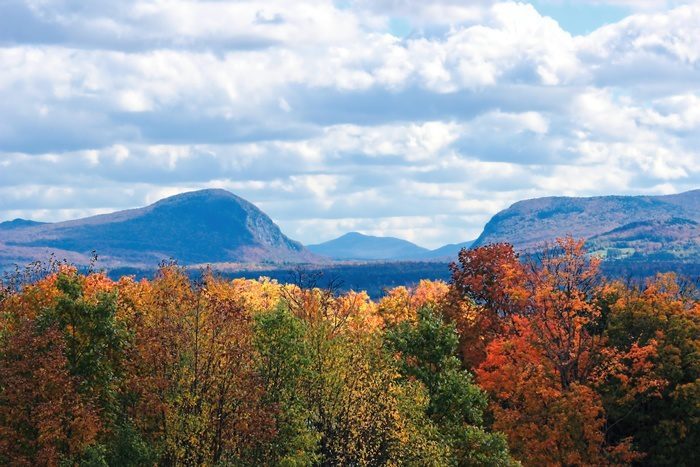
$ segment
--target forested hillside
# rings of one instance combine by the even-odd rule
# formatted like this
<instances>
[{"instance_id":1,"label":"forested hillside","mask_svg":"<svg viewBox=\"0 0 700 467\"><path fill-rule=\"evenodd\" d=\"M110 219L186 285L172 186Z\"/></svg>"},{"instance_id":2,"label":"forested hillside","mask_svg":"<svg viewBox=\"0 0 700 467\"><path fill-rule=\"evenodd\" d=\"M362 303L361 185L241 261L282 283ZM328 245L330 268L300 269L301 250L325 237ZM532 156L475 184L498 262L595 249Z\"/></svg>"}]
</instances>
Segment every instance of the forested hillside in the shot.
<instances>
[{"instance_id":1,"label":"forested hillside","mask_svg":"<svg viewBox=\"0 0 700 467\"><path fill-rule=\"evenodd\" d=\"M698 465L700 458L700 298L692 284L672 274L661 275L639 287L602 278L598 259L584 253L584 242L566 238L547 248L539 262L521 261L511 245L497 244L460 252L448 281L422 281L413 288L395 287L375 301L362 291L337 292L332 286L320 287L313 274L300 273L289 285L266 279L224 279L208 272L195 281L177 266L165 266L152 278L138 281L126 276L114 281L98 271L82 274L64 263L32 268L4 278L0 295L0 465L385 465Z\"/></svg>"},{"instance_id":2,"label":"forested hillside","mask_svg":"<svg viewBox=\"0 0 700 467\"><path fill-rule=\"evenodd\" d=\"M670 260L700 262L700 236L698 226L700 219L700 189L672 195L653 196L547 197L520 201L495 215L487 224L474 245L479 246L500 242L510 242L519 250L533 251L561 236L570 235L588 240L588 250L604 259L624 259L649 261Z\"/></svg>"}]
</instances>

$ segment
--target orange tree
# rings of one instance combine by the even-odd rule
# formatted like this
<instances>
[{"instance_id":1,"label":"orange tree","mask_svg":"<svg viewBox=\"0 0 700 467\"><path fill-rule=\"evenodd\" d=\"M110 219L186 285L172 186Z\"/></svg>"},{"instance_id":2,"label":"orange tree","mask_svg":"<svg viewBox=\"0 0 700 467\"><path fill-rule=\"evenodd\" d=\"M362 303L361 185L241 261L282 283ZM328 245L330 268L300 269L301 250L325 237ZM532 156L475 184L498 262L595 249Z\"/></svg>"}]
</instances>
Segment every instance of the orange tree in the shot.
<instances>
[{"instance_id":1,"label":"orange tree","mask_svg":"<svg viewBox=\"0 0 700 467\"><path fill-rule=\"evenodd\" d=\"M512 323L512 317L523 313L530 307L531 291L526 288L528 284L528 271L510 244L494 244L471 250L465 249L460 251L457 262L450 264L452 276L445 302L445 314L456 326L460 336L460 351L464 362L470 367L475 367L486 357L485 348L491 340L509 331Z\"/></svg>"},{"instance_id":2,"label":"orange tree","mask_svg":"<svg viewBox=\"0 0 700 467\"><path fill-rule=\"evenodd\" d=\"M160 271L154 280L136 283L127 279L121 283L121 311L133 337L127 365L129 373L128 389L131 404L127 409L159 456L161 462L167 465L176 464L206 465L239 462L273 435L272 408L262 405L264 388L255 368L252 317L240 304L228 284L211 276L206 276L200 284L193 284L183 270L168 266Z\"/></svg>"},{"instance_id":3,"label":"orange tree","mask_svg":"<svg viewBox=\"0 0 700 467\"><path fill-rule=\"evenodd\" d=\"M460 253L460 266L453 266L452 301L448 308L458 326L465 321L459 310L468 310L475 317L470 319L471 326L462 326L468 333L482 338L473 345L483 350L483 358L466 360L467 365L477 363L476 372L479 384L491 394L494 428L506 433L515 457L529 465L550 464L568 465L631 462L639 457L632 447L629 436L608 437L607 432L611 420L601 397L601 385L612 378L631 382L627 392L652 392L664 383L650 374L657 341L636 342L625 350L611 345L605 331L607 315L599 300L602 284L597 260L586 255L583 242L569 238L560 239L527 264L520 262L508 246L497 245L478 251ZM462 351L469 356L469 348Z\"/></svg>"}]
</instances>

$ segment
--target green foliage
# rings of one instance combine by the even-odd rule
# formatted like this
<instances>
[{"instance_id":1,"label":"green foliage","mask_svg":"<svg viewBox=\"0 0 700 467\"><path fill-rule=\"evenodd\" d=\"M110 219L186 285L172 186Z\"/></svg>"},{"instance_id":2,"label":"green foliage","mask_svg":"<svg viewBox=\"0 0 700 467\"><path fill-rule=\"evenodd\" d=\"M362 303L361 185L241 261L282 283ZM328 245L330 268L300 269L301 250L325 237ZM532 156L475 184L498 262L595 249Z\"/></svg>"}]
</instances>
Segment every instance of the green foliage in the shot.
<instances>
[{"instance_id":1,"label":"green foliage","mask_svg":"<svg viewBox=\"0 0 700 467\"><path fill-rule=\"evenodd\" d=\"M96 301L85 300L80 276L73 273L58 273L56 287L61 294L55 306L43 310L38 317L39 326L44 328L55 327L63 332L66 345L65 351L71 374L81 380L81 390L92 397L98 398L102 407L112 413L116 408L115 387L127 335L124 328L116 319L116 310L117 296L116 291L99 293Z\"/></svg>"},{"instance_id":2,"label":"green foliage","mask_svg":"<svg viewBox=\"0 0 700 467\"><path fill-rule=\"evenodd\" d=\"M256 318L254 332L254 345L257 352L257 368L266 390L264 401L276 408L275 421L277 433L274 440L263 447L257 455L261 463L285 466L297 466L313 464L318 461L317 447L320 436L310 428L308 421L308 413L303 395L303 386L310 374L310 350L305 339L306 327L303 321L291 314L281 303L275 310L259 314Z\"/></svg>"},{"instance_id":3,"label":"green foliage","mask_svg":"<svg viewBox=\"0 0 700 467\"><path fill-rule=\"evenodd\" d=\"M311 370L305 382L303 392L308 404L309 422L319 435L319 453L322 465L344 465L354 462L383 465L390 456L392 431L391 427L393 410L395 402L392 387L394 375L390 372L391 368L376 339L371 338L355 340L346 334L334 331L331 323L324 320L308 328L307 337L311 351Z\"/></svg>"},{"instance_id":4,"label":"green foliage","mask_svg":"<svg viewBox=\"0 0 700 467\"><path fill-rule=\"evenodd\" d=\"M443 441L451 448L453 462L457 465L506 465L514 463L508 453L507 443L502 435L488 432L483 427L483 415L487 405L487 396L474 382L471 374L461 368L461 364L456 355L459 339L454 326L445 323L440 316L428 306L419 310L417 323L405 321L387 331L385 338L389 348L400 354L399 369L405 379L418 381L427 387L429 398L426 414L436 423Z\"/></svg>"},{"instance_id":5,"label":"green foliage","mask_svg":"<svg viewBox=\"0 0 700 467\"><path fill-rule=\"evenodd\" d=\"M385 465L389 463L416 465L445 465L450 463L450 451L441 438L436 425L426 414L429 398L423 384L406 381L396 372L392 355L385 351L380 333L359 335L337 329L330 319L306 322L296 317L282 305L275 310L261 314L256 318L255 337L259 373L266 386L266 402L279 408L276 416L277 436L257 458L260 463L279 465L349 465Z\"/></svg>"},{"instance_id":6,"label":"green foliage","mask_svg":"<svg viewBox=\"0 0 700 467\"><path fill-rule=\"evenodd\" d=\"M104 457L107 465L125 467L135 467L147 465L152 465L156 463L157 457L154 447L148 444L139 430L129 420L122 420L113 428Z\"/></svg>"},{"instance_id":7,"label":"green foliage","mask_svg":"<svg viewBox=\"0 0 700 467\"><path fill-rule=\"evenodd\" d=\"M63 462L64 466L68 467L77 465L79 467L109 467L106 458L107 451L104 445L96 443L91 445L86 448L78 459Z\"/></svg>"},{"instance_id":8,"label":"green foliage","mask_svg":"<svg viewBox=\"0 0 700 467\"><path fill-rule=\"evenodd\" d=\"M153 460L153 455L139 432L125 416L122 366L129 341L125 325L117 320L117 289L106 292L98 292L95 298L85 297L82 282L84 277L72 272L61 272L57 275L56 287L60 294L54 306L43 309L37 318L39 329L55 328L62 332L65 345L64 351L70 374L79 381L79 389L99 410L102 426L101 443L88 445L78 460L71 461L82 466L117 465L123 466L142 465Z\"/></svg>"}]
</instances>

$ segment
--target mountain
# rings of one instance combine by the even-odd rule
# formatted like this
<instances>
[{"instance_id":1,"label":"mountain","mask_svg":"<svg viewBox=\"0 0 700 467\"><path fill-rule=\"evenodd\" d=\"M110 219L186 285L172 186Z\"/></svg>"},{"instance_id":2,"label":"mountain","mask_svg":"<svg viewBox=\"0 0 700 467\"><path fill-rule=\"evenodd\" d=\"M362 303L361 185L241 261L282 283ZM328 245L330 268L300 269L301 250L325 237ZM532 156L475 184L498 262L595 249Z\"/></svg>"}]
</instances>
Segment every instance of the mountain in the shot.
<instances>
[{"instance_id":1,"label":"mountain","mask_svg":"<svg viewBox=\"0 0 700 467\"><path fill-rule=\"evenodd\" d=\"M667 219L640 221L627 224L591 238L588 243L589 250L605 258L612 259L644 258L654 260L696 260L700 251L700 223L689 219L672 217Z\"/></svg>"},{"instance_id":2,"label":"mountain","mask_svg":"<svg viewBox=\"0 0 700 467\"><path fill-rule=\"evenodd\" d=\"M520 201L495 215L487 224L473 246L481 246L489 243L510 242L519 250L536 250L544 243L559 237L569 235L588 240L588 249L604 257L620 257L682 259L700 259L700 189L675 195L653 196L604 196L583 198L565 197L551 197Z\"/></svg>"},{"instance_id":3,"label":"mountain","mask_svg":"<svg viewBox=\"0 0 700 467\"><path fill-rule=\"evenodd\" d=\"M459 251L465 248L470 248L474 242L474 240L456 244L448 244L433 250L424 253L416 258L417 259L433 260L434 261L440 260L453 261L457 258Z\"/></svg>"},{"instance_id":4,"label":"mountain","mask_svg":"<svg viewBox=\"0 0 700 467\"><path fill-rule=\"evenodd\" d=\"M94 249L105 264L152 266L165 259L173 258L184 264L223 262L306 262L318 259L299 243L286 237L268 216L251 203L227 191L214 189L191 192L169 197L146 207L63 222L39 224L28 221L13 221L14 228L0 228L0 264L20 263L45 258L51 251L59 258L65 258L78 264L85 264Z\"/></svg>"},{"instance_id":5,"label":"mountain","mask_svg":"<svg viewBox=\"0 0 700 467\"><path fill-rule=\"evenodd\" d=\"M309 250L316 254L336 260L358 260L411 261L450 261L455 259L462 248L469 248L471 241L457 244L449 244L434 250L427 249L405 240L392 237L381 237L365 235L357 232L350 232L338 238L319 244L306 246Z\"/></svg>"},{"instance_id":6,"label":"mountain","mask_svg":"<svg viewBox=\"0 0 700 467\"><path fill-rule=\"evenodd\" d=\"M306 246L310 251L316 254L337 260L394 260L411 259L431 251L408 241L392 237L379 237L366 235L356 232L350 232L338 238L323 243Z\"/></svg>"},{"instance_id":7,"label":"mountain","mask_svg":"<svg viewBox=\"0 0 700 467\"><path fill-rule=\"evenodd\" d=\"M45 223L29 220L19 218L9 221L0 222L0 230L12 230L27 227L41 225L45 224Z\"/></svg>"}]
</instances>

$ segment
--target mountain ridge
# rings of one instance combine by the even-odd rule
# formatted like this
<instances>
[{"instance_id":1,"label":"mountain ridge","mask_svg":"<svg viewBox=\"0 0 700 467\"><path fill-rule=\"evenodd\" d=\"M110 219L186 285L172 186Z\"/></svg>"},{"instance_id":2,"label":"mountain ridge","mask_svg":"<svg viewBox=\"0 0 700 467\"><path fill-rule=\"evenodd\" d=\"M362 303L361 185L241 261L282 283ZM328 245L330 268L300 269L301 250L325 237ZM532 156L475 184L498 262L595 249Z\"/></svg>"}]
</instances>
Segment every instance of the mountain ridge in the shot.
<instances>
[{"instance_id":1,"label":"mountain ridge","mask_svg":"<svg viewBox=\"0 0 700 467\"><path fill-rule=\"evenodd\" d=\"M589 250L606 257L608 248L629 250L622 257L633 256L639 258L651 253L656 253L668 250L672 251L671 256L679 258L700 258L700 243L693 222L700 222L700 190L693 190L677 194L653 196L647 195L636 196L546 197L519 201L493 216L485 226L480 236L474 243L474 248L490 243L507 242L513 244L519 251L535 250L558 237L569 235L587 240ZM613 236L615 230L627 226L634 227L635 223L650 223L662 230L661 235L648 229L637 234L643 236L635 240L635 246L631 247L619 236ZM690 222L672 222L673 219L682 219ZM662 229L669 229L669 234L664 237ZM669 237L667 242L659 241Z\"/></svg>"},{"instance_id":2,"label":"mountain ridge","mask_svg":"<svg viewBox=\"0 0 700 467\"><path fill-rule=\"evenodd\" d=\"M268 216L251 203L225 190L211 189L189 192L165 198L147 206L56 223L34 224L0 231L0 243L3 247L0 261L6 262L14 250L23 259L41 259L49 252L74 258L86 257L95 249L108 263L123 264L150 264L171 258L187 263L199 263L233 261L250 262L306 262L320 260L299 243L288 238Z\"/></svg>"},{"instance_id":3,"label":"mountain ridge","mask_svg":"<svg viewBox=\"0 0 700 467\"><path fill-rule=\"evenodd\" d=\"M648 196L545 197L518 201L491 218L476 241L447 245L431 250L399 238L374 236L351 232L326 242L304 246L286 236L270 217L247 200L225 190L209 189L183 193L162 199L147 206L55 223L44 223L23 219L0 222L0 267L45 259L50 253L80 265L87 263L95 249L105 265L113 266L151 266L173 257L184 264L291 263L311 263L329 261L450 261L456 257L460 249L500 242L512 243L518 251L533 251L561 236L569 235L586 240L589 251L605 259L616 259L700 261L700 189L672 195Z\"/></svg>"}]
</instances>

